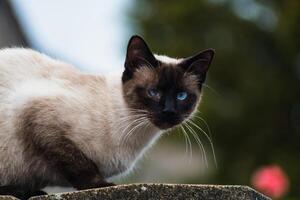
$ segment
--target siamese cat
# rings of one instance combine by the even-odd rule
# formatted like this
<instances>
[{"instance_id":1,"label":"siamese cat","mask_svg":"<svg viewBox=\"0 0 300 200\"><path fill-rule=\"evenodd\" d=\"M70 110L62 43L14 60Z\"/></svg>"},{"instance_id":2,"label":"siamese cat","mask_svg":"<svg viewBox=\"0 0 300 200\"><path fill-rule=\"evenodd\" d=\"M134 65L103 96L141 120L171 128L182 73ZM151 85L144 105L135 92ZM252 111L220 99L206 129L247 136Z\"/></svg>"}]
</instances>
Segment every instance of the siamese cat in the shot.
<instances>
[{"instance_id":1,"label":"siamese cat","mask_svg":"<svg viewBox=\"0 0 300 200\"><path fill-rule=\"evenodd\" d=\"M66 63L50 58L42 54L29 49L15 48L0 50L0 195L12 195L22 199L27 199L32 196L46 194L40 190L46 186L71 186L79 190L91 188L113 186L106 179L125 173L130 170L146 149L150 147L166 130L178 125L191 116L196 109L200 101L201 91L208 69L214 55L214 50L209 49L187 58L176 59L163 56L154 55L141 37L133 35L128 44L126 58L123 73L105 76L82 73Z\"/></svg>"}]
</instances>

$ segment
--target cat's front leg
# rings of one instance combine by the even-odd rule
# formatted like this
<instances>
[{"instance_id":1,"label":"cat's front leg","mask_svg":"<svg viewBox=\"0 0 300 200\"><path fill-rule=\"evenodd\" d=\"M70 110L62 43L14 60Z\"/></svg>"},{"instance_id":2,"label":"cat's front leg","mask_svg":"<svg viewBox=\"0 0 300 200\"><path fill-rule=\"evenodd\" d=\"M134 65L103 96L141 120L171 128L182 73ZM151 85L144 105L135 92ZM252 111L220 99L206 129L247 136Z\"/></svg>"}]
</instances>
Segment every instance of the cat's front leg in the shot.
<instances>
[{"instance_id":1,"label":"cat's front leg","mask_svg":"<svg viewBox=\"0 0 300 200\"><path fill-rule=\"evenodd\" d=\"M47 165L63 177L76 189L87 189L91 188L112 186L114 184L106 182L102 175L101 171L93 161L84 154L81 150L72 140L67 137L71 132L72 130L69 125L61 120L58 120L56 116L52 116L51 112L53 113L54 108L49 107L51 102L45 101L34 101L29 104L27 108L24 109L24 112L20 119L22 119L20 129L18 133L25 147L26 151L28 157L35 156L46 161Z\"/></svg>"},{"instance_id":2,"label":"cat's front leg","mask_svg":"<svg viewBox=\"0 0 300 200\"><path fill-rule=\"evenodd\" d=\"M36 143L35 145L39 146L40 152L44 158L52 168L56 170L75 188L80 190L93 188L106 187L114 185L115 184L106 182L101 173L94 162L90 159L70 140L62 135L59 134L59 128L56 128L54 132L56 134L55 138L47 138L49 139L46 146L44 144L43 146ZM42 139L45 140L45 138Z\"/></svg>"},{"instance_id":3,"label":"cat's front leg","mask_svg":"<svg viewBox=\"0 0 300 200\"><path fill-rule=\"evenodd\" d=\"M26 200L30 198L31 197L43 195L47 195L47 193L43 191L39 190L33 190L27 186L21 186L7 185L5 186L0 186L0 195L6 195L13 196L22 200Z\"/></svg>"},{"instance_id":4,"label":"cat's front leg","mask_svg":"<svg viewBox=\"0 0 300 200\"><path fill-rule=\"evenodd\" d=\"M81 190L93 188L99 188L106 187L115 186L115 184L110 182L105 181L101 176L96 175L95 177L86 181L81 181L80 183L76 182L73 182L73 187L79 190Z\"/></svg>"},{"instance_id":5,"label":"cat's front leg","mask_svg":"<svg viewBox=\"0 0 300 200\"><path fill-rule=\"evenodd\" d=\"M106 182L99 170L94 162L90 159L70 140L62 135L56 135L54 140L52 139L47 141L51 141L53 142L48 142L46 146L40 146L39 149L43 151L40 152L46 161L56 170L75 188L80 190L93 188L106 187L114 185L115 184ZM56 129L54 134L58 134L59 129ZM38 146L40 144L34 144Z\"/></svg>"}]
</instances>

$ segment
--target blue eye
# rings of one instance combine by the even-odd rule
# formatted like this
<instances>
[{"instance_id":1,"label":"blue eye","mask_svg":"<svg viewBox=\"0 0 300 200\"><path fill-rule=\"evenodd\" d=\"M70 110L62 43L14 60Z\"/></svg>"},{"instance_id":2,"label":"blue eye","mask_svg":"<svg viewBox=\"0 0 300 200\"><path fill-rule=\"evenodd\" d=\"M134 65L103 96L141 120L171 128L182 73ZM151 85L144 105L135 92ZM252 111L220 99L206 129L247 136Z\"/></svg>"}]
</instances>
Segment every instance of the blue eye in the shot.
<instances>
[{"instance_id":1,"label":"blue eye","mask_svg":"<svg viewBox=\"0 0 300 200\"><path fill-rule=\"evenodd\" d=\"M187 97L187 92L180 92L178 93L177 94L177 99L182 101L186 99Z\"/></svg>"},{"instance_id":2,"label":"blue eye","mask_svg":"<svg viewBox=\"0 0 300 200\"><path fill-rule=\"evenodd\" d=\"M148 95L151 97L159 97L160 95L159 91L156 89L149 89L148 91Z\"/></svg>"}]
</instances>

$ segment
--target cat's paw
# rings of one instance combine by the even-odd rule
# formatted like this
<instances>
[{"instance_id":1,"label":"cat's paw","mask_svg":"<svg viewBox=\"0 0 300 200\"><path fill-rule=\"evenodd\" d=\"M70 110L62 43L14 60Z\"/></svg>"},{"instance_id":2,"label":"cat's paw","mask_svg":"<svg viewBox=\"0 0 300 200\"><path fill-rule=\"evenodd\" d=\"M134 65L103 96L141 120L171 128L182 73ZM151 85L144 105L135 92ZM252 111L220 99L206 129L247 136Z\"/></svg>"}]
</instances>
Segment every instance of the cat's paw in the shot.
<instances>
[{"instance_id":1,"label":"cat's paw","mask_svg":"<svg viewBox=\"0 0 300 200\"><path fill-rule=\"evenodd\" d=\"M109 182L103 182L99 183L98 189L99 188L108 187L112 186L116 186L116 184Z\"/></svg>"},{"instance_id":2,"label":"cat's paw","mask_svg":"<svg viewBox=\"0 0 300 200\"><path fill-rule=\"evenodd\" d=\"M34 191L32 194L32 196L36 196L47 195L47 193L41 190L37 190L39 191Z\"/></svg>"},{"instance_id":3,"label":"cat's paw","mask_svg":"<svg viewBox=\"0 0 300 200\"><path fill-rule=\"evenodd\" d=\"M95 176L94 178L87 180L83 181L85 180L78 181L76 185L73 185L73 187L79 190L82 190L94 188L101 188L106 187L115 186L115 184L110 182L106 182L104 179L99 176Z\"/></svg>"}]
</instances>

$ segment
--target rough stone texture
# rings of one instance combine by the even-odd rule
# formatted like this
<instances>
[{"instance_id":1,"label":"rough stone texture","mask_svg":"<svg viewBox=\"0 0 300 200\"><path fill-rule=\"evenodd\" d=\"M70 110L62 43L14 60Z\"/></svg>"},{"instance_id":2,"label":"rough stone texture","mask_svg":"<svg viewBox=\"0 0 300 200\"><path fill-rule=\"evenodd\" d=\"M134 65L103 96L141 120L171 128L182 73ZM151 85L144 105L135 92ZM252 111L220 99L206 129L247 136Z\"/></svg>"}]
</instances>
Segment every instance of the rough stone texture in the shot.
<instances>
[{"instance_id":1,"label":"rough stone texture","mask_svg":"<svg viewBox=\"0 0 300 200\"><path fill-rule=\"evenodd\" d=\"M101 200L116 200L120 199L125 200L156 200L154 199L175 200L197 199L202 200L271 200L267 197L246 186L227 186L205 185L172 184L131 184L129 185L121 185L112 187L97 189L93 189L89 190L72 192L68 193L61 193L31 198L31 200ZM0 199L1 200L12 200L13 198L4 197Z\"/></svg>"}]
</instances>

